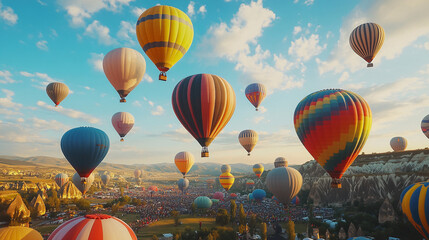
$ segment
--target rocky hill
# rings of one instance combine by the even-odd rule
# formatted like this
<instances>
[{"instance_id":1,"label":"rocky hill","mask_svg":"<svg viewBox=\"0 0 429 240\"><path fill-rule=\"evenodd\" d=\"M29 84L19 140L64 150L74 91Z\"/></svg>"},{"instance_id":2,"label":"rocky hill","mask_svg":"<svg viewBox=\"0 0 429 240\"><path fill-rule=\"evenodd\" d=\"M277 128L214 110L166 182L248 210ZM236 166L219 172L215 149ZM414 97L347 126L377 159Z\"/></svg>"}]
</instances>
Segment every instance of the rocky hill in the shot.
<instances>
[{"instance_id":1,"label":"rocky hill","mask_svg":"<svg viewBox=\"0 0 429 240\"><path fill-rule=\"evenodd\" d=\"M413 183L427 180L429 175L429 149L414 150L399 152L393 152L359 155L353 164L349 168L344 175L342 179L342 189L333 189L330 187L331 179L321 166L314 160L308 162L302 165L299 169L304 178L303 190L309 190L309 198L317 205L323 205L332 204L339 205L356 200L369 201L383 201L386 197L396 204L403 189Z\"/></svg>"}]
</instances>

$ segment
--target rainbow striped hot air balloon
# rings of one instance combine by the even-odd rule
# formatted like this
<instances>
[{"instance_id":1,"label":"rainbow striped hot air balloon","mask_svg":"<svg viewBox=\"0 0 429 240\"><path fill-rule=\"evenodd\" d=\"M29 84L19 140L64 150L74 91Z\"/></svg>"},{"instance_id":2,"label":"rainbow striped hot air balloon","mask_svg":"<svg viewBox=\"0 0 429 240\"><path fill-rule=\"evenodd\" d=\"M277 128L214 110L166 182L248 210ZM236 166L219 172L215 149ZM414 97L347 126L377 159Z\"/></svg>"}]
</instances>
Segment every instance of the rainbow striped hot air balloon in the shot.
<instances>
[{"instance_id":1,"label":"rainbow striped hot air balloon","mask_svg":"<svg viewBox=\"0 0 429 240\"><path fill-rule=\"evenodd\" d=\"M390 144L392 148L395 152L402 151L404 151L406 149L407 145L407 140L403 137L395 137L391 139Z\"/></svg>"},{"instance_id":2,"label":"rainbow striped hot air balloon","mask_svg":"<svg viewBox=\"0 0 429 240\"><path fill-rule=\"evenodd\" d=\"M400 197L400 201L402 212L406 215L408 219L417 230L425 239L429 239L429 213L428 209L429 195L428 186L429 188L429 182L420 182L411 185L405 188L402 193Z\"/></svg>"},{"instance_id":3,"label":"rainbow striped hot air balloon","mask_svg":"<svg viewBox=\"0 0 429 240\"><path fill-rule=\"evenodd\" d=\"M227 191L231 188L233 184L235 179L233 175L231 173L227 172L223 173L219 176L219 181L222 187Z\"/></svg>"},{"instance_id":4,"label":"rainbow striped hot air balloon","mask_svg":"<svg viewBox=\"0 0 429 240\"><path fill-rule=\"evenodd\" d=\"M383 44L385 35L383 28L379 25L375 23L366 23L360 25L354 29L350 36L349 41L350 45L353 50L357 54L361 57L368 62L367 67L373 67L372 61L381 48Z\"/></svg>"},{"instance_id":5,"label":"rainbow striped hot air balloon","mask_svg":"<svg viewBox=\"0 0 429 240\"><path fill-rule=\"evenodd\" d=\"M266 90L264 85L260 83L253 83L249 85L248 85L245 90L245 94L247 98L255 108L256 111L258 111L258 108L261 103L266 96Z\"/></svg>"},{"instance_id":6,"label":"rainbow striped hot air balloon","mask_svg":"<svg viewBox=\"0 0 429 240\"><path fill-rule=\"evenodd\" d=\"M132 229L126 223L119 219L115 217L103 214L91 214L89 215L81 216L70 220L62 224L49 236L48 240L77 240L75 239L84 240L138 240Z\"/></svg>"},{"instance_id":7,"label":"rainbow striped hot air balloon","mask_svg":"<svg viewBox=\"0 0 429 240\"><path fill-rule=\"evenodd\" d=\"M311 94L304 98L298 105L295 110L294 117L294 123L296 132L300 140L309 152L314 158L329 174L333 180L331 186L334 188L341 188L341 184L340 179L349 166L351 165L362 149L366 141L370 131L372 120L371 111L368 105L364 99L358 95L349 91L338 89L331 89L329 90L322 90Z\"/></svg>"},{"instance_id":8,"label":"rainbow striped hot air balloon","mask_svg":"<svg viewBox=\"0 0 429 240\"><path fill-rule=\"evenodd\" d=\"M253 167L253 171L258 178L260 178L260 177L264 171L264 166L261 164L255 164Z\"/></svg>"}]
</instances>

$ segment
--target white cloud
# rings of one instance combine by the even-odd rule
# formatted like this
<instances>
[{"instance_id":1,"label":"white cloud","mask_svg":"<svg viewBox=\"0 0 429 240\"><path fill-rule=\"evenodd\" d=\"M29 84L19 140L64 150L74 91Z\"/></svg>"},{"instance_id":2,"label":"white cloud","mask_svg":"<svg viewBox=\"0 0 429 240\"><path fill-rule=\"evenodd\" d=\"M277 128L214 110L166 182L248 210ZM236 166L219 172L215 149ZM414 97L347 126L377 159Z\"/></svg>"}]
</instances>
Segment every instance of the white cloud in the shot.
<instances>
[{"instance_id":1,"label":"white cloud","mask_svg":"<svg viewBox=\"0 0 429 240\"><path fill-rule=\"evenodd\" d=\"M37 48L41 49L42 50L47 51L48 49L47 43L49 43L45 40L41 40L36 43Z\"/></svg>"},{"instance_id":2,"label":"white cloud","mask_svg":"<svg viewBox=\"0 0 429 240\"><path fill-rule=\"evenodd\" d=\"M153 107L154 105L155 104L151 101L148 101L149 105Z\"/></svg>"},{"instance_id":3,"label":"white cloud","mask_svg":"<svg viewBox=\"0 0 429 240\"><path fill-rule=\"evenodd\" d=\"M136 100L131 104L137 107L141 107L142 105L142 103L140 101Z\"/></svg>"},{"instance_id":4,"label":"white cloud","mask_svg":"<svg viewBox=\"0 0 429 240\"><path fill-rule=\"evenodd\" d=\"M51 35L50 33L51 38L55 38L58 37L58 34L55 29L50 29Z\"/></svg>"},{"instance_id":5,"label":"white cloud","mask_svg":"<svg viewBox=\"0 0 429 240\"><path fill-rule=\"evenodd\" d=\"M12 25L16 24L18 19L18 15L14 13L14 11L11 7L5 6L4 7L0 1L0 18L4 20L7 24Z\"/></svg>"},{"instance_id":6,"label":"white cloud","mask_svg":"<svg viewBox=\"0 0 429 240\"><path fill-rule=\"evenodd\" d=\"M152 83L153 81L152 77L151 77L146 73L143 78L143 81L145 81L149 83Z\"/></svg>"},{"instance_id":7,"label":"white cloud","mask_svg":"<svg viewBox=\"0 0 429 240\"><path fill-rule=\"evenodd\" d=\"M84 86L84 89L89 90L94 90L88 86Z\"/></svg>"},{"instance_id":8,"label":"white cloud","mask_svg":"<svg viewBox=\"0 0 429 240\"><path fill-rule=\"evenodd\" d=\"M367 0L360 2L344 21L340 30L340 36L337 45L331 53L329 58L325 61L321 60L317 60L320 75L332 71L335 73L340 73L346 70L352 72L354 72L366 66L365 61L355 54L349 46L349 38L350 34L356 26L369 21L377 23L385 29L386 37L383 45L375 60L376 64L383 59L392 59L400 55L405 47L409 46L420 37L429 36L429 15L425 9L429 9L429 1L423 0L415 0L412 5L409 2L400 0L375 0L371 1ZM385 11L387 7L390 11Z\"/></svg>"},{"instance_id":9,"label":"white cloud","mask_svg":"<svg viewBox=\"0 0 429 240\"><path fill-rule=\"evenodd\" d=\"M429 42L425 42L427 43L423 43L425 44L423 45L426 50L429 50Z\"/></svg>"},{"instance_id":10,"label":"white cloud","mask_svg":"<svg viewBox=\"0 0 429 240\"><path fill-rule=\"evenodd\" d=\"M110 11L119 11L123 5L128 5L132 0L94 0L90 1L84 0L57 0L60 5L66 10L68 14L71 18L71 25L75 27L81 26L85 26L85 19L89 19L95 13L103 9Z\"/></svg>"},{"instance_id":11,"label":"white cloud","mask_svg":"<svg viewBox=\"0 0 429 240\"><path fill-rule=\"evenodd\" d=\"M16 80L12 79L12 75L9 71L5 70L4 71L0 71L0 83L4 84L9 83L14 83L15 81Z\"/></svg>"},{"instance_id":12,"label":"white cloud","mask_svg":"<svg viewBox=\"0 0 429 240\"><path fill-rule=\"evenodd\" d=\"M258 117L254 117L253 122L256 124L260 123L263 119L264 120L265 117L263 116L256 116Z\"/></svg>"},{"instance_id":13,"label":"white cloud","mask_svg":"<svg viewBox=\"0 0 429 240\"><path fill-rule=\"evenodd\" d=\"M26 121L22 118L18 118L16 119L17 121L18 122L22 123Z\"/></svg>"},{"instance_id":14,"label":"white cloud","mask_svg":"<svg viewBox=\"0 0 429 240\"><path fill-rule=\"evenodd\" d=\"M12 97L16 94L12 91L7 89L1 89L1 90L5 96L6 97L0 98L0 108L11 108L17 110L22 107L22 104L17 103L13 102L13 101Z\"/></svg>"},{"instance_id":15,"label":"white cloud","mask_svg":"<svg viewBox=\"0 0 429 240\"><path fill-rule=\"evenodd\" d=\"M92 65L93 69L100 72L103 72L103 62L104 54L100 53L100 54L95 53L91 53L91 58L87 60L89 64Z\"/></svg>"},{"instance_id":16,"label":"white cloud","mask_svg":"<svg viewBox=\"0 0 429 240\"><path fill-rule=\"evenodd\" d=\"M49 105L46 103L42 101L38 101L37 104L38 106L43 108L49 110L55 111L70 118L82 120L93 124L100 122L101 121L97 118L85 113L72 109L68 109L61 106L54 107L53 105Z\"/></svg>"},{"instance_id":17,"label":"white cloud","mask_svg":"<svg viewBox=\"0 0 429 240\"><path fill-rule=\"evenodd\" d=\"M203 14L205 14L207 12L206 5L204 5L200 6L200 8L198 9L198 13Z\"/></svg>"},{"instance_id":18,"label":"white cloud","mask_svg":"<svg viewBox=\"0 0 429 240\"><path fill-rule=\"evenodd\" d=\"M165 110L164 109L163 107L158 105L155 110L151 111L151 114L155 116L158 116L163 114Z\"/></svg>"},{"instance_id":19,"label":"white cloud","mask_svg":"<svg viewBox=\"0 0 429 240\"><path fill-rule=\"evenodd\" d=\"M136 37L136 30L135 25L125 21L121 21L120 25L120 29L117 33L117 37L122 40L126 41L131 45L135 45L136 43L134 40L135 35Z\"/></svg>"},{"instance_id":20,"label":"white cloud","mask_svg":"<svg viewBox=\"0 0 429 240\"><path fill-rule=\"evenodd\" d=\"M0 134L0 139L4 141L16 143L21 143L19 144L25 143L40 144L44 145L49 144L53 144L55 141L42 137L40 134L40 130L34 128L28 124L7 122L3 122L5 123L0 124L0 130L3 134ZM19 153L20 153L27 148L23 148ZM2 145L4 146L5 144L3 141Z\"/></svg>"},{"instance_id":21,"label":"white cloud","mask_svg":"<svg viewBox=\"0 0 429 240\"><path fill-rule=\"evenodd\" d=\"M263 106L259 106L258 109L258 110L260 113L264 113L268 110Z\"/></svg>"},{"instance_id":22,"label":"white cloud","mask_svg":"<svg viewBox=\"0 0 429 240\"><path fill-rule=\"evenodd\" d=\"M28 77L32 77L35 75L24 71L22 71L19 73L23 76Z\"/></svg>"},{"instance_id":23,"label":"white cloud","mask_svg":"<svg viewBox=\"0 0 429 240\"><path fill-rule=\"evenodd\" d=\"M293 31L293 35L296 35L302 31L302 27L298 26L295 26Z\"/></svg>"},{"instance_id":24,"label":"white cloud","mask_svg":"<svg viewBox=\"0 0 429 240\"><path fill-rule=\"evenodd\" d=\"M308 38L304 37L304 36L299 38L292 42L290 47L288 51L289 54L296 57L299 61L304 61L304 62L309 60L313 57L319 55L326 47L326 45L322 46L319 45L319 35L315 34L313 34Z\"/></svg>"},{"instance_id":25,"label":"white cloud","mask_svg":"<svg viewBox=\"0 0 429 240\"><path fill-rule=\"evenodd\" d=\"M195 13L195 3L192 1L191 0L187 7L187 13L191 18Z\"/></svg>"},{"instance_id":26,"label":"white cloud","mask_svg":"<svg viewBox=\"0 0 429 240\"><path fill-rule=\"evenodd\" d=\"M140 16L143 12L147 10L148 9L144 8L135 7L130 11L132 12L134 16L139 17L140 17Z\"/></svg>"},{"instance_id":27,"label":"white cloud","mask_svg":"<svg viewBox=\"0 0 429 240\"><path fill-rule=\"evenodd\" d=\"M308 6L313 4L314 2L314 0L305 0L304 4Z\"/></svg>"},{"instance_id":28,"label":"white cloud","mask_svg":"<svg viewBox=\"0 0 429 240\"><path fill-rule=\"evenodd\" d=\"M45 120L34 117L28 120L29 123L32 124L32 128L36 128L40 130L63 130L65 131L69 129L70 128L66 125L56 120Z\"/></svg>"},{"instance_id":29,"label":"white cloud","mask_svg":"<svg viewBox=\"0 0 429 240\"><path fill-rule=\"evenodd\" d=\"M86 29L84 34L93 38L98 39L98 42L105 45L111 45L116 43L116 40L111 37L109 33L110 33L110 29L104 25L100 24L100 22L96 20L95 20L89 25L88 25Z\"/></svg>"},{"instance_id":30,"label":"white cloud","mask_svg":"<svg viewBox=\"0 0 429 240\"><path fill-rule=\"evenodd\" d=\"M338 83L343 83L343 82L348 80L350 76L348 72L343 72L338 81Z\"/></svg>"}]
</instances>

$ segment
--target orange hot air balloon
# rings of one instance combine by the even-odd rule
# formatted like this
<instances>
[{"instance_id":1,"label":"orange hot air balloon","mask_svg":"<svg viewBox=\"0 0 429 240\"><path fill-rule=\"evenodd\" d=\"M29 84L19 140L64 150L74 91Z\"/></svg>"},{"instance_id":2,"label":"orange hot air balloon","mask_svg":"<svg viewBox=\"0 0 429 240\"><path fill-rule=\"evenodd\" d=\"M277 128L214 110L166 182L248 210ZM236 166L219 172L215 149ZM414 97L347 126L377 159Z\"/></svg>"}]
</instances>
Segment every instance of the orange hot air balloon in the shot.
<instances>
[{"instance_id":1,"label":"orange hot air balloon","mask_svg":"<svg viewBox=\"0 0 429 240\"><path fill-rule=\"evenodd\" d=\"M175 114L185 128L200 144L203 148L201 154L202 157L209 157L208 147L215 138L226 125L232 116L235 110L236 100L234 91L228 82L222 78L218 76L210 74L198 74L187 77L178 83L173 91L172 98L172 103Z\"/></svg>"},{"instance_id":2,"label":"orange hot air balloon","mask_svg":"<svg viewBox=\"0 0 429 240\"><path fill-rule=\"evenodd\" d=\"M146 63L143 57L140 53L133 49L127 48L118 48L111 51L104 57L103 62L103 68L106 76L121 98L120 102L126 102L125 98L141 81L145 73L146 67Z\"/></svg>"},{"instance_id":3,"label":"orange hot air balloon","mask_svg":"<svg viewBox=\"0 0 429 240\"><path fill-rule=\"evenodd\" d=\"M141 14L136 25L136 30L137 38L142 48L146 54L152 61L160 71L159 80L167 81L166 72L183 57L191 45L192 44L194 32L192 23L188 16L185 13L178 9L170 6L160 5L148 9Z\"/></svg>"},{"instance_id":4,"label":"orange hot air balloon","mask_svg":"<svg viewBox=\"0 0 429 240\"><path fill-rule=\"evenodd\" d=\"M177 153L174 160L175 164L180 172L183 174L183 178L189 172L192 167L194 163L194 156L189 152L183 151L185 152L181 152Z\"/></svg>"},{"instance_id":5,"label":"orange hot air balloon","mask_svg":"<svg viewBox=\"0 0 429 240\"><path fill-rule=\"evenodd\" d=\"M235 180L234 176L230 173L228 172L224 172L226 173L222 173L219 177L219 181L222 187L227 191L231 188Z\"/></svg>"},{"instance_id":6,"label":"orange hot air balloon","mask_svg":"<svg viewBox=\"0 0 429 240\"><path fill-rule=\"evenodd\" d=\"M373 65L372 61L381 48L384 42L385 34L383 28L379 25L375 23L366 23L360 25L354 29L350 36L349 41L350 45L354 52L364 59L364 60L368 62L367 67L372 67Z\"/></svg>"},{"instance_id":7,"label":"orange hot air balloon","mask_svg":"<svg viewBox=\"0 0 429 240\"><path fill-rule=\"evenodd\" d=\"M123 137L131 130L134 125L134 116L127 112L118 112L113 115L111 120L113 126L121 138L120 142L121 141L124 141Z\"/></svg>"},{"instance_id":8,"label":"orange hot air balloon","mask_svg":"<svg viewBox=\"0 0 429 240\"><path fill-rule=\"evenodd\" d=\"M357 94L349 91L338 89L331 89L316 92L309 95L302 100L295 109L294 118L294 123L297 135L305 147L314 158L329 174L332 178L331 188L341 188L341 184L340 180L344 173L354 161L363 147L368 137L370 131L372 120L371 110L365 100Z\"/></svg>"},{"instance_id":9,"label":"orange hot air balloon","mask_svg":"<svg viewBox=\"0 0 429 240\"><path fill-rule=\"evenodd\" d=\"M69 92L69 89L66 84L58 82L53 82L49 84L48 84L46 88L46 91L51 100L55 103L55 107L57 107L60 103L62 101L66 98Z\"/></svg>"}]
</instances>

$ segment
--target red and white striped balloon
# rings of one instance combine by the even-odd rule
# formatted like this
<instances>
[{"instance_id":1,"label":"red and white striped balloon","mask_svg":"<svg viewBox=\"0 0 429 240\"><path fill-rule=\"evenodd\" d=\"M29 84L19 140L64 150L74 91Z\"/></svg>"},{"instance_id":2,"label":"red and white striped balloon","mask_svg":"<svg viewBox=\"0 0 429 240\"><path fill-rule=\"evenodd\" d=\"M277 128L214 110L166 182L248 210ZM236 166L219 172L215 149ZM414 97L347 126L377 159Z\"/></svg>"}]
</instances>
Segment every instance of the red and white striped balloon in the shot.
<instances>
[{"instance_id":1,"label":"red and white striped balloon","mask_svg":"<svg viewBox=\"0 0 429 240\"><path fill-rule=\"evenodd\" d=\"M121 220L115 217L103 214L91 214L72 219L62 224L49 236L48 240L119 240L137 240L137 238L131 227Z\"/></svg>"}]
</instances>

